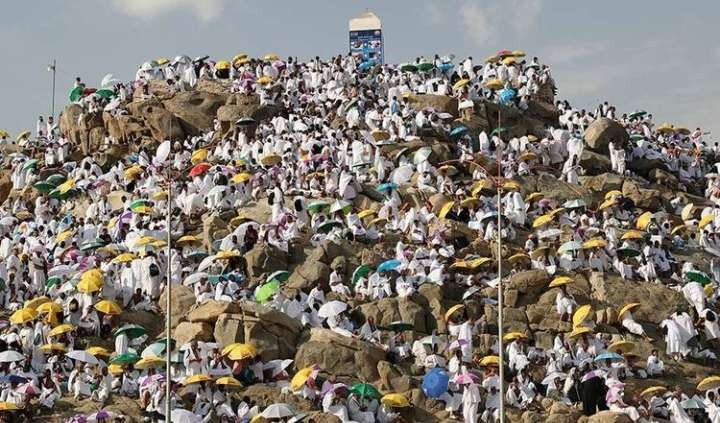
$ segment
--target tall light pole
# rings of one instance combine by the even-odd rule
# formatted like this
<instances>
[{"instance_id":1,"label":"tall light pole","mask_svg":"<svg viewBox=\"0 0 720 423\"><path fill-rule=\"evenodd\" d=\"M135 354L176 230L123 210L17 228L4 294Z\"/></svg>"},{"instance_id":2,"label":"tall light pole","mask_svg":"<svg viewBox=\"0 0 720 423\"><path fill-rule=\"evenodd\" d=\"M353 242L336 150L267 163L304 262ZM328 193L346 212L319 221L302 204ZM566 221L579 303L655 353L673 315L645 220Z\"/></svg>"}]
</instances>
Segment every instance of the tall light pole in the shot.
<instances>
[{"instance_id":1,"label":"tall light pole","mask_svg":"<svg viewBox=\"0 0 720 423\"><path fill-rule=\"evenodd\" d=\"M172 267L171 240L172 200L172 183L170 178L168 178L167 191L167 204L166 208L167 230L167 266L166 273L167 277L166 284L166 350L166 405L165 422L170 422L171 410L171 344L171 271Z\"/></svg>"},{"instance_id":2,"label":"tall light pole","mask_svg":"<svg viewBox=\"0 0 720 423\"><path fill-rule=\"evenodd\" d=\"M48 65L47 70L48 72L52 72L52 90L51 111L51 115L54 119L55 103L56 81L56 61L57 60L53 59L51 64Z\"/></svg>"},{"instance_id":3,"label":"tall light pole","mask_svg":"<svg viewBox=\"0 0 720 423\"><path fill-rule=\"evenodd\" d=\"M497 193L497 247L498 293L498 336L499 352L498 356L499 360L499 419L500 423L505 423L504 394L504 359L503 357L504 349L503 334L504 336L503 323L503 309L504 305L503 296L502 269L502 200L501 196L502 192L502 150L499 145L496 145L497 155L497 181L496 185ZM498 110L498 126L494 132L497 131L499 137L504 130L501 126L500 113Z\"/></svg>"}]
</instances>

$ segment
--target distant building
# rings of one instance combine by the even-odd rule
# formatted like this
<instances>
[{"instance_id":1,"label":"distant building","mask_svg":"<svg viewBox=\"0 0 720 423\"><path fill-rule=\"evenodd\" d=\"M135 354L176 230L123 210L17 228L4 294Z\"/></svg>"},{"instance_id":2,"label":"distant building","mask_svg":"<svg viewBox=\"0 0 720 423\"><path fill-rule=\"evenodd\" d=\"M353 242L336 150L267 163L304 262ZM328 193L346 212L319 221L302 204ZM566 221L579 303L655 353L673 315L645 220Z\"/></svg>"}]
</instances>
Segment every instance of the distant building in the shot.
<instances>
[{"instance_id":1,"label":"distant building","mask_svg":"<svg viewBox=\"0 0 720 423\"><path fill-rule=\"evenodd\" d=\"M384 44L382 32L382 24L380 18L372 12L366 11L360 15L349 20L349 50L352 55L363 61L371 61L377 64L384 64Z\"/></svg>"}]
</instances>

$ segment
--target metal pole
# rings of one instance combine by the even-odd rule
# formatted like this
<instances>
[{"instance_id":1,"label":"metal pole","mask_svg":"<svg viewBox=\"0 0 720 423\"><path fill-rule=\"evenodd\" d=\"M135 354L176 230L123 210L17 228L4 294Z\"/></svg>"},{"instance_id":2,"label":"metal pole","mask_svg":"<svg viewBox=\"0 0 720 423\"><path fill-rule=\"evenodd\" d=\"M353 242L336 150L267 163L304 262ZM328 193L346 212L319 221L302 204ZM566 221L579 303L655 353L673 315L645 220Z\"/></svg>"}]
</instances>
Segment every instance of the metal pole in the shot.
<instances>
[{"instance_id":1,"label":"metal pole","mask_svg":"<svg viewBox=\"0 0 720 423\"><path fill-rule=\"evenodd\" d=\"M166 355L166 406L165 421L169 423L171 414L171 324L171 249L171 233L172 191L172 183L168 177L168 184L167 191L168 191L166 212L167 226L167 248L166 291Z\"/></svg>"},{"instance_id":2,"label":"metal pole","mask_svg":"<svg viewBox=\"0 0 720 423\"><path fill-rule=\"evenodd\" d=\"M54 58L51 65L50 65L48 70L52 71L53 76L52 77L52 92L51 111L51 115L54 119L55 103L56 81L56 61Z\"/></svg>"},{"instance_id":3,"label":"metal pole","mask_svg":"<svg viewBox=\"0 0 720 423\"><path fill-rule=\"evenodd\" d=\"M503 355L504 351L503 332L503 309L504 305L503 296L502 269L502 212L501 191L502 169L501 165L502 159L502 152L498 144L497 149L498 181L497 185L497 232L498 236L497 241L498 289L498 314L499 370L499 419L500 423L505 423L504 396L504 362ZM498 128L501 128L500 117L500 113L498 110Z\"/></svg>"}]
</instances>

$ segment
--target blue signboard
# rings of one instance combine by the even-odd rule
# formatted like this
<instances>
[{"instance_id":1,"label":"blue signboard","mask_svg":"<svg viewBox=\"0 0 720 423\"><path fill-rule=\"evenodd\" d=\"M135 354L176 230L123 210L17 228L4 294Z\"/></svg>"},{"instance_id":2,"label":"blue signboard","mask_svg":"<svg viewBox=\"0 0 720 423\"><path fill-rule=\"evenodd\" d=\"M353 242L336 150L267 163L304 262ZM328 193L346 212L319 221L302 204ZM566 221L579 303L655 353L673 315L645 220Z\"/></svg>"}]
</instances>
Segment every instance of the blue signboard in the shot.
<instances>
[{"instance_id":1,"label":"blue signboard","mask_svg":"<svg viewBox=\"0 0 720 423\"><path fill-rule=\"evenodd\" d=\"M371 61L377 64L384 64L384 51L382 31L378 29L379 30L372 30L350 31L349 36L350 53L362 62Z\"/></svg>"}]
</instances>

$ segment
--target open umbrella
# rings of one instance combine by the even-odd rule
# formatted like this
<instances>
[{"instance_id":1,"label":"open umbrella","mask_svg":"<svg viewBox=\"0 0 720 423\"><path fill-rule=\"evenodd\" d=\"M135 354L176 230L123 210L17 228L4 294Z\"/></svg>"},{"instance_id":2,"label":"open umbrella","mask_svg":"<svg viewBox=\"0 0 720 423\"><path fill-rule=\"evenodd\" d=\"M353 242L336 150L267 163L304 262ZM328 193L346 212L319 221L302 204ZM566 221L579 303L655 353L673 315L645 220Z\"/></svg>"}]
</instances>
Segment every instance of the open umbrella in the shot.
<instances>
[{"instance_id":1,"label":"open umbrella","mask_svg":"<svg viewBox=\"0 0 720 423\"><path fill-rule=\"evenodd\" d=\"M311 367L307 367L299 370L293 377L291 381L291 390L295 391L299 390L308 380L312 378L317 371L316 367L312 366Z\"/></svg>"},{"instance_id":2,"label":"open umbrella","mask_svg":"<svg viewBox=\"0 0 720 423\"><path fill-rule=\"evenodd\" d=\"M188 410L181 408L176 408L171 411L170 421L174 423L199 423L203 421L202 417Z\"/></svg>"},{"instance_id":3,"label":"open umbrella","mask_svg":"<svg viewBox=\"0 0 720 423\"><path fill-rule=\"evenodd\" d=\"M120 354L111 359L110 362L112 364L128 364L137 362L142 358L134 353L130 352L128 353Z\"/></svg>"},{"instance_id":4,"label":"open umbrella","mask_svg":"<svg viewBox=\"0 0 720 423\"><path fill-rule=\"evenodd\" d=\"M705 391L715 389L720 387L720 376L710 376L703 379L697 386L697 391Z\"/></svg>"},{"instance_id":5,"label":"open umbrella","mask_svg":"<svg viewBox=\"0 0 720 423\"><path fill-rule=\"evenodd\" d=\"M372 269L369 265L363 265L365 264L358 266L355 270L352 275L352 284L355 285L359 279L365 277L369 274Z\"/></svg>"},{"instance_id":6,"label":"open umbrella","mask_svg":"<svg viewBox=\"0 0 720 423\"><path fill-rule=\"evenodd\" d=\"M160 366L165 364L165 360L159 357L155 356L151 356L149 357L145 357L134 363L132 367L139 369L145 369Z\"/></svg>"},{"instance_id":7,"label":"open umbrella","mask_svg":"<svg viewBox=\"0 0 720 423\"><path fill-rule=\"evenodd\" d=\"M567 374L566 373L554 371L549 374L545 377L541 383L544 385L548 385L555 382L554 381L559 378L563 380L567 378Z\"/></svg>"},{"instance_id":8,"label":"open umbrella","mask_svg":"<svg viewBox=\"0 0 720 423\"><path fill-rule=\"evenodd\" d=\"M595 357L594 361L601 361L605 360L618 361L623 361L624 359L622 356L616 353L612 352L607 352L600 354Z\"/></svg>"},{"instance_id":9,"label":"open umbrella","mask_svg":"<svg viewBox=\"0 0 720 423\"><path fill-rule=\"evenodd\" d=\"M582 244L580 242L576 241L568 241L561 245L559 249L558 250L559 253L578 251L582 248Z\"/></svg>"},{"instance_id":10,"label":"open umbrella","mask_svg":"<svg viewBox=\"0 0 720 423\"><path fill-rule=\"evenodd\" d=\"M391 259L383 262L378 266L377 271L379 272L383 272L392 271L398 268L401 264L400 260L395 259Z\"/></svg>"},{"instance_id":11,"label":"open umbrella","mask_svg":"<svg viewBox=\"0 0 720 423\"><path fill-rule=\"evenodd\" d=\"M429 398L437 398L443 395L448 389L448 385L450 378L446 370L445 369L436 367L431 369L423 378L422 383L422 389L425 395Z\"/></svg>"},{"instance_id":12,"label":"open umbrella","mask_svg":"<svg viewBox=\"0 0 720 423\"><path fill-rule=\"evenodd\" d=\"M189 175L193 177L202 175L210 169L210 165L207 163L199 163L191 168Z\"/></svg>"},{"instance_id":13,"label":"open umbrella","mask_svg":"<svg viewBox=\"0 0 720 423\"><path fill-rule=\"evenodd\" d=\"M703 285L709 284L712 280L709 275L701 271L697 270L692 270L685 273L686 278L692 281L697 282Z\"/></svg>"},{"instance_id":14,"label":"open umbrella","mask_svg":"<svg viewBox=\"0 0 720 423\"><path fill-rule=\"evenodd\" d=\"M26 357L22 354L16 351L10 350L6 351L4 351L0 353L0 363L8 363L12 362L21 361L25 359Z\"/></svg>"},{"instance_id":15,"label":"open umbrella","mask_svg":"<svg viewBox=\"0 0 720 423\"><path fill-rule=\"evenodd\" d=\"M292 406L288 404L284 403L274 403L265 408L260 415L264 418L269 419L281 419L287 417L294 416L296 413Z\"/></svg>"},{"instance_id":16,"label":"open umbrella","mask_svg":"<svg viewBox=\"0 0 720 423\"><path fill-rule=\"evenodd\" d=\"M114 336L124 333L131 339L137 338L147 333L146 329L141 326L133 324L127 324L117 329L114 333Z\"/></svg>"},{"instance_id":17,"label":"open umbrella","mask_svg":"<svg viewBox=\"0 0 720 423\"><path fill-rule=\"evenodd\" d=\"M577 309L574 313L572 318L573 326L574 327L580 326L583 322L590 314L592 311L591 305L587 304L579 307Z\"/></svg>"},{"instance_id":18,"label":"open umbrella","mask_svg":"<svg viewBox=\"0 0 720 423\"><path fill-rule=\"evenodd\" d=\"M332 316L336 316L345 311L346 311L348 306L345 302L334 300L335 301L330 301L322 305L318 311L318 316L320 317L327 318Z\"/></svg>"},{"instance_id":19,"label":"open umbrella","mask_svg":"<svg viewBox=\"0 0 720 423\"><path fill-rule=\"evenodd\" d=\"M571 338L572 338L585 334L589 334L593 332L590 328L583 326L579 326L574 327L572 331L567 335Z\"/></svg>"},{"instance_id":20,"label":"open umbrella","mask_svg":"<svg viewBox=\"0 0 720 423\"><path fill-rule=\"evenodd\" d=\"M9 319L10 323L19 325L24 324L35 319L38 314L34 309L23 308L16 311L11 315Z\"/></svg>"},{"instance_id":21,"label":"open umbrella","mask_svg":"<svg viewBox=\"0 0 720 423\"><path fill-rule=\"evenodd\" d=\"M393 183L385 183L378 185L376 188L377 191L382 192L388 192L398 187L397 184Z\"/></svg>"},{"instance_id":22,"label":"open umbrella","mask_svg":"<svg viewBox=\"0 0 720 423\"><path fill-rule=\"evenodd\" d=\"M414 328L413 324L405 322L400 321L396 321L384 326L380 329L397 332L410 331L414 329Z\"/></svg>"},{"instance_id":23,"label":"open umbrella","mask_svg":"<svg viewBox=\"0 0 720 423\"><path fill-rule=\"evenodd\" d=\"M350 392L360 396L363 398L370 398L379 399L381 396L380 392L372 385L368 383L356 383L350 388Z\"/></svg>"},{"instance_id":24,"label":"open umbrella","mask_svg":"<svg viewBox=\"0 0 720 423\"><path fill-rule=\"evenodd\" d=\"M71 332L77 328L74 325L70 324L64 324L57 326L54 328L49 332L48 333L48 337L54 337L67 333Z\"/></svg>"},{"instance_id":25,"label":"open umbrella","mask_svg":"<svg viewBox=\"0 0 720 423\"><path fill-rule=\"evenodd\" d=\"M102 300L94 305L95 309L103 313L113 315L118 315L122 313L122 308L116 302L109 300Z\"/></svg>"},{"instance_id":26,"label":"open umbrella","mask_svg":"<svg viewBox=\"0 0 720 423\"><path fill-rule=\"evenodd\" d=\"M65 354L68 358L85 363L95 365L99 365L99 360L92 354L87 351L83 350L74 350Z\"/></svg>"},{"instance_id":27,"label":"open umbrella","mask_svg":"<svg viewBox=\"0 0 720 423\"><path fill-rule=\"evenodd\" d=\"M262 303L266 302L275 295L275 294L280 288L280 282L276 280L270 282L257 287L254 293L256 300Z\"/></svg>"},{"instance_id":28,"label":"open umbrella","mask_svg":"<svg viewBox=\"0 0 720 423\"><path fill-rule=\"evenodd\" d=\"M621 354L626 354L630 352L634 349L635 345L633 342L621 340L622 341L617 341L609 345L607 349L610 352Z\"/></svg>"},{"instance_id":29,"label":"open umbrella","mask_svg":"<svg viewBox=\"0 0 720 423\"><path fill-rule=\"evenodd\" d=\"M408 399L404 395L397 393L385 394L381 399L381 403L387 407L400 408L405 408L410 406Z\"/></svg>"},{"instance_id":30,"label":"open umbrella","mask_svg":"<svg viewBox=\"0 0 720 423\"><path fill-rule=\"evenodd\" d=\"M226 356L231 360L242 360L254 357L258 354L257 348L251 344L232 344L232 348L226 347L223 352L227 351Z\"/></svg>"}]
</instances>

